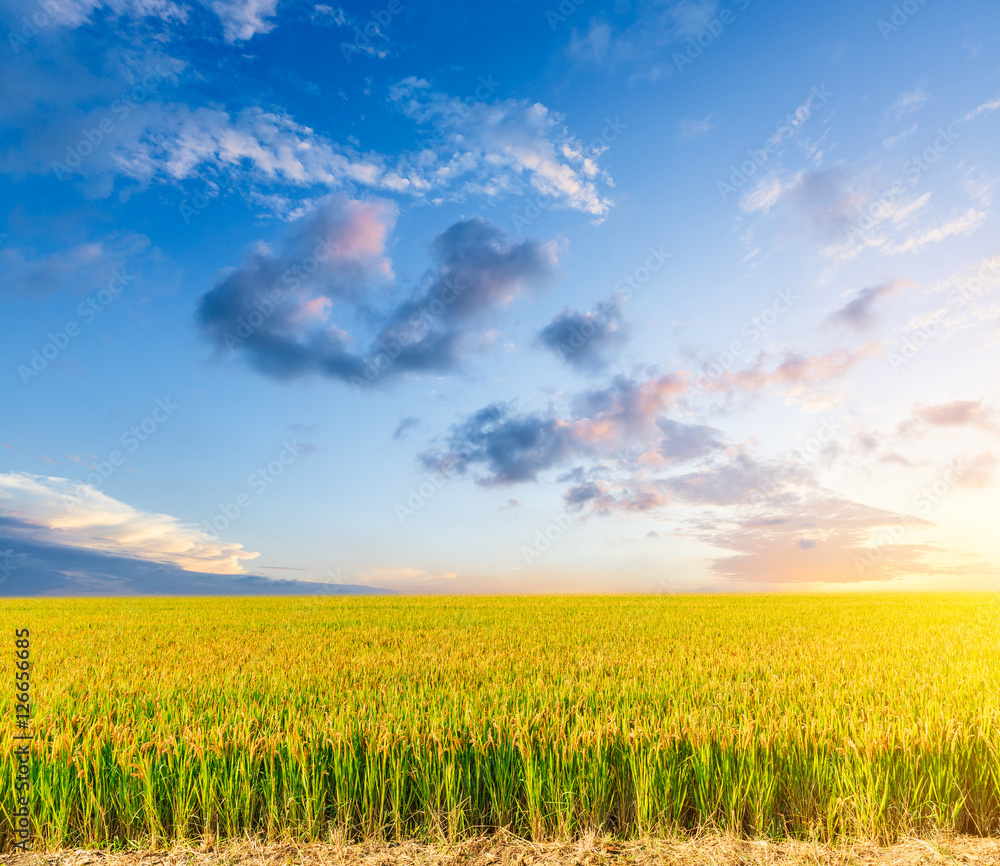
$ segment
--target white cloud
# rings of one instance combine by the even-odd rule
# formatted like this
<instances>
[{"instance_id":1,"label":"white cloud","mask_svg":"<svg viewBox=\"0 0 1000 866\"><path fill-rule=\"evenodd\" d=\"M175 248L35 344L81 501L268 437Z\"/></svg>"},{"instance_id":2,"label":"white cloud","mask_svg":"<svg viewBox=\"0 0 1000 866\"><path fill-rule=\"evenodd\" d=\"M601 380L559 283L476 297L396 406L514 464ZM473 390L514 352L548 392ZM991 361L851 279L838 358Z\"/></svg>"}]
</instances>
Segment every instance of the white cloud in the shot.
<instances>
[{"instance_id":1,"label":"white cloud","mask_svg":"<svg viewBox=\"0 0 1000 866\"><path fill-rule=\"evenodd\" d=\"M254 559L260 554L244 550L242 545L223 542L171 516L141 511L112 498L92 487L65 478L41 476L24 473L0 474L0 507L4 515L17 521L8 531L31 541L85 549L113 555L172 565L187 571L223 574L244 574L241 560Z\"/></svg>"},{"instance_id":2,"label":"white cloud","mask_svg":"<svg viewBox=\"0 0 1000 866\"><path fill-rule=\"evenodd\" d=\"M714 128L712 123L713 113L709 113L705 118L699 119L690 119L686 118L682 119L679 125L677 138L681 141L688 141L705 134Z\"/></svg>"},{"instance_id":3,"label":"white cloud","mask_svg":"<svg viewBox=\"0 0 1000 866\"><path fill-rule=\"evenodd\" d=\"M426 187L459 183L464 191L488 195L532 191L554 198L559 205L603 217L612 203L598 191L595 181L601 179L610 185L610 179L597 165L597 159L619 135L621 127L594 130L595 138L589 146L569 134L560 116L539 103L512 99L493 102L468 102L431 90L427 81L410 77L391 89L391 98L408 117L435 131L413 157L417 165L416 176ZM402 190L413 181L415 175L397 177Z\"/></svg>"},{"instance_id":4,"label":"white cloud","mask_svg":"<svg viewBox=\"0 0 1000 866\"><path fill-rule=\"evenodd\" d=\"M324 187L315 194L359 187L435 201L462 200L472 195L529 194L551 198L547 206L574 209L602 218L612 204L602 189L614 186L598 159L625 127L610 121L588 145L570 134L561 117L540 104L522 100L467 102L431 91L425 82L409 79L392 89L393 104L418 123L415 146L396 157L339 144L281 112L251 106L234 115L218 105L193 108L183 103L150 101L136 105L126 118L114 118L112 131L96 145L76 153L82 129L94 129L111 118L107 105L81 114L68 104L47 123L36 123L37 109L26 104L6 120L25 131L27 145L2 153L5 171L57 172L84 184L88 196L105 197L116 191L116 180L129 179L141 185L199 178L215 189L221 173L247 178L261 188L249 190L250 196L279 192L287 197L290 187ZM36 101L59 103L61 90L41 92ZM292 211L301 203L289 200Z\"/></svg>"},{"instance_id":5,"label":"white cloud","mask_svg":"<svg viewBox=\"0 0 1000 866\"><path fill-rule=\"evenodd\" d=\"M887 112L888 117L897 121L909 114L915 113L923 108L932 97L922 87L918 86L914 90L903 93L890 107Z\"/></svg>"},{"instance_id":6,"label":"white cloud","mask_svg":"<svg viewBox=\"0 0 1000 866\"><path fill-rule=\"evenodd\" d=\"M211 7L223 24L224 36L227 42L246 41L256 35L270 32L276 26L270 19L275 13L278 0L213 0Z\"/></svg>"},{"instance_id":7,"label":"white cloud","mask_svg":"<svg viewBox=\"0 0 1000 866\"><path fill-rule=\"evenodd\" d=\"M982 116L990 114L1000 108L1000 96L979 106L961 118L961 122L967 122Z\"/></svg>"},{"instance_id":8,"label":"white cloud","mask_svg":"<svg viewBox=\"0 0 1000 866\"><path fill-rule=\"evenodd\" d=\"M886 149L892 149L898 144L906 139L914 133L918 128L918 124L914 123L907 129L895 135L890 136L883 140L883 147Z\"/></svg>"},{"instance_id":9,"label":"white cloud","mask_svg":"<svg viewBox=\"0 0 1000 866\"><path fill-rule=\"evenodd\" d=\"M769 211L781 200L782 196L800 180L803 172L799 172L785 182L777 171L771 171L760 180L755 187L745 193L740 202L740 207L745 213L765 212Z\"/></svg>"},{"instance_id":10,"label":"white cloud","mask_svg":"<svg viewBox=\"0 0 1000 866\"><path fill-rule=\"evenodd\" d=\"M885 253L893 254L916 251L926 246L939 243L950 237L959 236L967 236L977 230L983 223L987 216L987 212L970 207L966 212L942 225L916 233L899 244L888 246L884 248Z\"/></svg>"}]
</instances>

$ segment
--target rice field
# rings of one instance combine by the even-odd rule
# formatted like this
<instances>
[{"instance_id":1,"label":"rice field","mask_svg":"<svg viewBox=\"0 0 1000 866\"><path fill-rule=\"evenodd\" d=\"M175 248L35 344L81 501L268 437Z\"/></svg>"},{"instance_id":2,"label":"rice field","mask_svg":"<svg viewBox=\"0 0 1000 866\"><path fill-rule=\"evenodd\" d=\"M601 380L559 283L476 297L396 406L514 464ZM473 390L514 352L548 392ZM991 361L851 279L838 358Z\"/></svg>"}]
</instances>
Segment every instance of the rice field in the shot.
<instances>
[{"instance_id":1,"label":"rice field","mask_svg":"<svg viewBox=\"0 0 1000 866\"><path fill-rule=\"evenodd\" d=\"M890 842L904 834L1000 834L1000 604L993 595L942 595L577 597L2 600L0 606L13 660L13 630L31 628L34 725L30 813L37 848L154 846L187 839L456 840L504 829L533 840L570 840L592 831L626 840L713 830L742 836L827 842L845 838ZM12 702L0 742L0 848L12 846L15 762Z\"/></svg>"}]
</instances>

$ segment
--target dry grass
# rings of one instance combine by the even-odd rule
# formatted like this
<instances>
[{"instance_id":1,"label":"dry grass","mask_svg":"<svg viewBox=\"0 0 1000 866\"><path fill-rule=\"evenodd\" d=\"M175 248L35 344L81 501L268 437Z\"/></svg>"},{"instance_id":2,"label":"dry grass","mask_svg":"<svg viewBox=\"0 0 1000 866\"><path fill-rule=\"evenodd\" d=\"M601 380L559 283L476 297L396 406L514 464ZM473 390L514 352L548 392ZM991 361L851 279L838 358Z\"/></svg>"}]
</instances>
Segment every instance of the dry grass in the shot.
<instances>
[{"instance_id":1,"label":"dry grass","mask_svg":"<svg viewBox=\"0 0 1000 866\"><path fill-rule=\"evenodd\" d=\"M450 845L417 843L352 845L334 842L305 844L244 842L216 847L210 844L199 847L179 846L169 850L125 853L79 850L67 850L44 853L0 855L0 866L228 866L452 866L603 866L659 864L666 866L791 866L796 863L817 866L904 866L928 864L1000 864L1000 839L953 835L904 839L887 848L864 843L845 843L833 846L804 842L764 842L723 835L708 835L684 839L661 839L621 842L593 836L574 842L530 842L504 833Z\"/></svg>"}]
</instances>

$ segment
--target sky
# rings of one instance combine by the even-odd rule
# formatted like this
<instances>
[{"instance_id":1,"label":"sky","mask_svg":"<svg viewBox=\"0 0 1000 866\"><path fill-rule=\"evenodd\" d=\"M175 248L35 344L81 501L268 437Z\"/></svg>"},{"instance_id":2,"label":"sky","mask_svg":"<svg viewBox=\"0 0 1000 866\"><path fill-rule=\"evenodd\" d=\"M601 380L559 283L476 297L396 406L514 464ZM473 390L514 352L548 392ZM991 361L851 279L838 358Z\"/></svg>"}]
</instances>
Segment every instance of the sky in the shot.
<instances>
[{"instance_id":1,"label":"sky","mask_svg":"<svg viewBox=\"0 0 1000 866\"><path fill-rule=\"evenodd\" d=\"M0 595L285 593L642 593L998 589L1000 273L1000 7L990 0L800 3L789 0L573 0L452 5L422 0L311 3L303 0L0 0Z\"/></svg>"}]
</instances>

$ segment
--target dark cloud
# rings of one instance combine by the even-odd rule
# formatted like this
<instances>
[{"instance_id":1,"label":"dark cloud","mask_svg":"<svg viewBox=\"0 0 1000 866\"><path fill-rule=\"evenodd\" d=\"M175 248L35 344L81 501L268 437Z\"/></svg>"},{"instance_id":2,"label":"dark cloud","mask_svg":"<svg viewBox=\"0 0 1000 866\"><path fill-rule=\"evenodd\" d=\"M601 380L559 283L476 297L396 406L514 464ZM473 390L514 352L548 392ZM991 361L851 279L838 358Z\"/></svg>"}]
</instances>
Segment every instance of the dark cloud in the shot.
<instances>
[{"instance_id":1,"label":"dark cloud","mask_svg":"<svg viewBox=\"0 0 1000 866\"><path fill-rule=\"evenodd\" d=\"M581 313L567 309L560 311L552 321L539 332L537 342L556 353L565 363L581 372L595 374L601 372L608 364L612 355L626 343L626 332L620 310L614 299L600 303L594 312Z\"/></svg>"},{"instance_id":2,"label":"dark cloud","mask_svg":"<svg viewBox=\"0 0 1000 866\"><path fill-rule=\"evenodd\" d=\"M545 288L553 279L557 262L553 246L535 241L512 243L502 229L482 219L475 218L454 224L434 240L431 250L436 264L425 276L422 289L387 316L374 344L373 353L389 355L394 371L417 370L447 371L455 368L471 325L483 320L485 314L498 310L525 293Z\"/></svg>"},{"instance_id":3,"label":"dark cloud","mask_svg":"<svg viewBox=\"0 0 1000 866\"><path fill-rule=\"evenodd\" d=\"M553 279L557 262L553 246L531 240L513 244L499 227L479 218L460 221L436 237L431 246L433 264L410 295L384 311L375 310L373 290L391 284L394 277L385 249L395 218L395 206L383 201L358 202L334 194L321 201L311 213L299 220L276 246L258 245L240 266L225 273L200 302L197 316L203 332L217 347L239 354L261 373L281 380L312 373L349 381L360 387L411 371L445 372L455 368L462 354L474 348L473 332L487 316L526 292L543 288ZM357 338L347 330L351 328L374 336L360 352Z\"/></svg>"},{"instance_id":4,"label":"dark cloud","mask_svg":"<svg viewBox=\"0 0 1000 866\"><path fill-rule=\"evenodd\" d=\"M518 413L509 404L499 403L486 407L453 427L448 435L444 451L431 451L422 457L426 466L444 471L464 472L473 467L482 467L488 474L479 478L479 483L487 486L537 480L539 473L576 457L613 453L622 443L655 430L655 416L680 397L686 389L686 380L674 375L665 375L642 381L617 376L608 387L584 392L572 399L570 416L564 419L553 411L542 413Z\"/></svg>"},{"instance_id":5,"label":"dark cloud","mask_svg":"<svg viewBox=\"0 0 1000 866\"><path fill-rule=\"evenodd\" d=\"M589 482L569 488L564 495L564 501L568 507L579 507L585 504L594 501L599 502L607 498L599 485L593 482Z\"/></svg>"},{"instance_id":6,"label":"dark cloud","mask_svg":"<svg viewBox=\"0 0 1000 866\"><path fill-rule=\"evenodd\" d=\"M447 451L442 455L435 452L425 454L422 459L428 468L465 472L474 465L484 467L489 474L478 479L480 484L490 486L537 480L538 473L552 467L574 453L574 434L554 416L514 413L508 405L497 403L478 411L465 421L452 428L447 443Z\"/></svg>"},{"instance_id":7,"label":"dark cloud","mask_svg":"<svg viewBox=\"0 0 1000 866\"><path fill-rule=\"evenodd\" d=\"M879 299L898 293L903 287L910 285L907 281L897 280L865 288L858 292L856 296L843 307L834 312L830 317L830 322L848 325L858 329L864 329L871 325L876 317L873 307Z\"/></svg>"}]
</instances>

